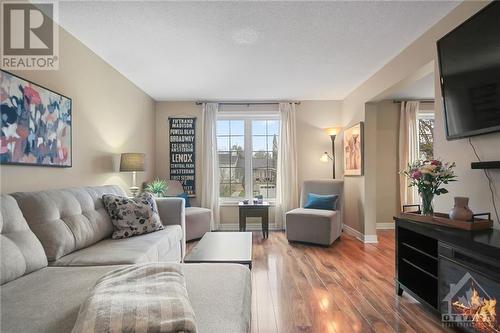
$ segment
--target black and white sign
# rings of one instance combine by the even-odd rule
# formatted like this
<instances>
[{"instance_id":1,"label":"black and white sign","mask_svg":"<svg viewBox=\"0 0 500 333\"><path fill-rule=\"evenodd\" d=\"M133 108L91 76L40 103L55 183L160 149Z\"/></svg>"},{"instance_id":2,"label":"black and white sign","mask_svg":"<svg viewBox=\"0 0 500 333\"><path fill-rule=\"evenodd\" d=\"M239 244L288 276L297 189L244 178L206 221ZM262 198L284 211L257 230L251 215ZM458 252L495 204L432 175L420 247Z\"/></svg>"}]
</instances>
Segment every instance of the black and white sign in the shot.
<instances>
[{"instance_id":1,"label":"black and white sign","mask_svg":"<svg viewBox=\"0 0 500 333\"><path fill-rule=\"evenodd\" d=\"M196 195L195 180L195 136L196 118L169 118L169 131L170 153L170 180L178 180L182 183L184 190L189 196L193 197Z\"/></svg>"}]
</instances>

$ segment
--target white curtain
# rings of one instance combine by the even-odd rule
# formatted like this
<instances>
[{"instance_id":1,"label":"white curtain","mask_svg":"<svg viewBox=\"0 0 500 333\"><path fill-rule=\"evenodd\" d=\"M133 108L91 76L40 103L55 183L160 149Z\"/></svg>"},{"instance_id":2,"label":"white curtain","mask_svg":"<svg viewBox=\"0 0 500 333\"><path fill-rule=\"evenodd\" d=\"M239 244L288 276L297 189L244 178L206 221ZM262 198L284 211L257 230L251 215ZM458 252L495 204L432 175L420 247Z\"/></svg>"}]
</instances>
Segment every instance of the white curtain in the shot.
<instances>
[{"instance_id":1,"label":"white curtain","mask_svg":"<svg viewBox=\"0 0 500 333\"><path fill-rule=\"evenodd\" d=\"M280 129L278 147L277 179L276 194L276 202L275 219L276 227L281 229L286 228L284 216L287 211L297 207L298 203L298 188L299 190L297 171L297 154L296 131L296 126L295 103L279 103Z\"/></svg>"},{"instance_id":2,"label":"white curtain","mask_svg":"<svg viewBox=\"0 0 500 333\"><path fill-rule=\"evenodd\" d=\"M203 103L203 111L202 156L202 186L201 203L202 207L208 208L212 210L212 216L211 229L216 231L219 227L219 171L217 147L216 129L217 123L218 103Z\"/></svg>"},{"instance_id":3,"label":"white curtain","mask_svg":"<svg viewBox=\"0 0 500 333\"><path fill-rule=\"evenodd\" d=\"M411 163L419 159L418 152L418 142L417 119L417 115L419 107L419 101L408 101L401 103L400 125L399 132L399 170L401 171L406 169L409 163ZM414 188L408 188L408 181L405 175L400 174L400 201L401 205L408 204L415 204L418 200L416 192Z\"/></svg>"}]
</instances>

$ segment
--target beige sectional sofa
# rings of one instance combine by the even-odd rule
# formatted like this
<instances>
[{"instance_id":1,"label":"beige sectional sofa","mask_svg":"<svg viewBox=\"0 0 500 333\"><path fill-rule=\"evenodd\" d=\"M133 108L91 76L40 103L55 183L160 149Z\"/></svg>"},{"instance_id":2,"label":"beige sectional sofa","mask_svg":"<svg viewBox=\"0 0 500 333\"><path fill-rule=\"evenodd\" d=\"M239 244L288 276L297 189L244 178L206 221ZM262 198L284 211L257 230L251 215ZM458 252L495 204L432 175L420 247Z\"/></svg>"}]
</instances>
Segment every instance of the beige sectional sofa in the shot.
<instances>
[{"instance_id":1,"label":"beige sectional sofa","mask_svg":"<svg viewBox=\"0 0 500 333\"><path fill-rule=\"evenodd\" d=\"M157 200L161 220L165 226L165 230L120 240L110 239L113 228L100 199L103 193L124 194L117 186L102 186L2 195L0 223L1 303L0 332L33 332L62 333L71 331L80 305L85 299L97 280L104 274L127 264L162 261L181 261L185 251L185 225L184 202L181 198L166 198ZM249 269L241 265L221 264L183 264L188 293L196 315L199 332L248 332L250 328L251 279Z\"/></svg>"}]
</instances>

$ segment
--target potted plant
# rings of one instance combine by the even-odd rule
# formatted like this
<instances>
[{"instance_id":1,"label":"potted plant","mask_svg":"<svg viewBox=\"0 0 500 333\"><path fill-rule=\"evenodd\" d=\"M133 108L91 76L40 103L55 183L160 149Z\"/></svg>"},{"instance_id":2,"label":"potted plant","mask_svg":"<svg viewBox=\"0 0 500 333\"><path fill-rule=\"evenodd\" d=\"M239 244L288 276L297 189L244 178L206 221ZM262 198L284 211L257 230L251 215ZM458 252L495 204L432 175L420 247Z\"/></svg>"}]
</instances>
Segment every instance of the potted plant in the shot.
<instances>
[{"instance_id":1,"label":"potted plant","mask_svg":"<svg viewBox=\"0 0 500 333\"><path fill-rule=\"evenodd\" d=\"M408 168L402 172L410 180L409 187L416 186L421 197L421 215L433 215L433 202L434 196L444 194L449 192L445 188L441 188L442 185L457 180L453 170L455 163L444 163L439 160L418 160L408 165Z\"/></svg>"},{"instance_id":2,"label":"potted plant","mask_svg":"<svg viewBox=\"0 0 500 333\"><path fill-rule=\"evenodd\" d=\"M165 180L158 178L147 184L145 189L146 191L151 193L157 197L164 197L166 194L168 187L168 186Z\"/></svg>"}]
</instances>

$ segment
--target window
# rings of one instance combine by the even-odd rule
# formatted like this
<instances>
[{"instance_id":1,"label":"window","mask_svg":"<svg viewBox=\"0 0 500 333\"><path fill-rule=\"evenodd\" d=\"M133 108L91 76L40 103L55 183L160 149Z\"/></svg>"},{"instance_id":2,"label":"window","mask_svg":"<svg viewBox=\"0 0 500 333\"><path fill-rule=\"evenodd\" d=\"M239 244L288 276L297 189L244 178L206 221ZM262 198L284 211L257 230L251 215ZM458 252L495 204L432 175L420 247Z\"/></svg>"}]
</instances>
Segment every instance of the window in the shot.
<instances>
[{"instance_id":1,"label":"window","mask_svg":"<svg viewBox=\"0 0 500 333\"><path fill-rule=\"evenodd\" d=\"M257 121L252 121L252 180L253 198L260 195L264 198L275 198L276 194L276 175L277 165L278 143L278 120L259 120Z\"/></svg>"},{"instance_id":2,"label":"window","mask_svg":"<svg viewBox=\"0 0 500 333\"><path fill-rule=\"evenodd\" d=\"M276 177L278 146L279 119L259 117L259 120L249 119L221 119L217 121L217 141L220 175L220 197L228 200L261 196L266 199L274 199L276 194Z\"/></svg>"},{"instance_id":3,"label":"window","mask_svg":"<svg viewBox=\"0 0 500 333\"><path fill-rule=\"evenodd\" d=\"M417 117L417 121L418 129L417 127L418 135L418 155L420 159L424 159L429 160L433 159L433 150L434 138L433 134L434 124L434 114L424 113L419 113Z\"/></svg>"},{"instance_id":4,"label":"window","mask_svg":"<svg viewBox=\"0 0 500 333\"><path fill-rule=\"evenodd\" d=\"M245 122L242 120L219 120L217 123L217 144L219 161L220 177L220 197L246 197L245 184L245 129Z\"/></svg>"}]
</instances>

